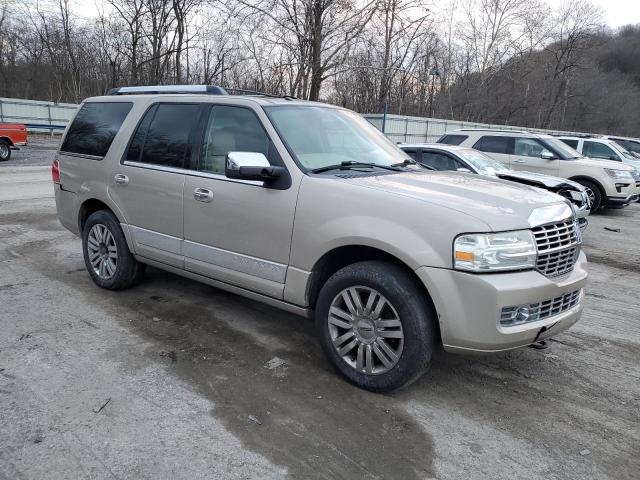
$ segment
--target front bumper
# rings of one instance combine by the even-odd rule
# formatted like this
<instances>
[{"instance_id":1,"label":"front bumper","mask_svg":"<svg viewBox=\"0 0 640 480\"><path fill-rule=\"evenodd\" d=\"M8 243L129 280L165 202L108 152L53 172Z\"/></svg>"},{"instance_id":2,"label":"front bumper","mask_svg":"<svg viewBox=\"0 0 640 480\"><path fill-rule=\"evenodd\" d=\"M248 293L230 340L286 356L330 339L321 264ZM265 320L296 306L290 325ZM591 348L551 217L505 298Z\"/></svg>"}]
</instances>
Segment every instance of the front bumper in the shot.
<instances>
[{"instance_id":1,"label":"front bumper","mask_svg":"<svg viewBox=\"0 0 640 480\"><path fill-rule=\"evenodd\" d=\"M606 198L604 202L604 206L609 207L615 207L622 208L627 206L631 203L638 201L639 196L636 194L628 195L619 197L617 196L610 196Z\"/></svg>"},{"instance_id":2,"label":"front bumper","mask_svg":"<svg viewBox=\"0 0 640 480\"><path fill-rule=\"evenodd\" d=\"M422 267L415 271L430 293L438 316L442 341L445 350L458 353L497 352L527 346L536 341L547 338L567 329L579 319L583 308L584 292L580 293L580 300L572 307L558 314L528 323L512 326L501 326L500 320L503 307L531 304L557 298L581 289L585 286L587 278L586 266L587 262L585 254L581 252L573 271L566 275L553 279L534 271L488 274L475 274L440 268Z\"/></svg>"}]
</instances>

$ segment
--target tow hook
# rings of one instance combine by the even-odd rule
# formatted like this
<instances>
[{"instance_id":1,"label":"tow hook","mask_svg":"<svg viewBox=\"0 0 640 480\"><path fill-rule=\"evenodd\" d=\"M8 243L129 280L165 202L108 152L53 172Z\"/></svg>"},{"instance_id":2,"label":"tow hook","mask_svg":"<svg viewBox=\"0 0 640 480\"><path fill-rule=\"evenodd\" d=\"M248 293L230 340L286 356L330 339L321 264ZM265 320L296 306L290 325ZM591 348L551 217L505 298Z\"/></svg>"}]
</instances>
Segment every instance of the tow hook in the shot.
<instances>
[{"instance_id":1,"label":"tow hook","mask_svg":"<svg viewBox=\"0 0 640 480\"><path fill-rule=\"evenodd\" d=\"M545 326L540 329L537 334L534 340L529 346L531 348L538 350L543 350L548 348L549 346L545 340L538 340L541 335L548 330L550 330L555 324L555 323L548 326Z\"/></svg>"}]
</instances>

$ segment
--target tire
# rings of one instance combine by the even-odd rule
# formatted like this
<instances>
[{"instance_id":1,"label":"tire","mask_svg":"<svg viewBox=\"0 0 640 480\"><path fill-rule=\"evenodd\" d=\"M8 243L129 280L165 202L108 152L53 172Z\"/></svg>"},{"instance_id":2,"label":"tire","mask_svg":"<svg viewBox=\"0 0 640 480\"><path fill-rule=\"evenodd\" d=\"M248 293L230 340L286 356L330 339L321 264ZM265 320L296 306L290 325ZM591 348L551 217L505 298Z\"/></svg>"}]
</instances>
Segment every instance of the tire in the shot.
<instances>
[{"instance_id":1,"label":"tire","mask_svg":"<svg viewBox=\"0 0 640 480\"><path fill-rule=\"evenodd\" d=\"M344 267L329 278L321 289L316 306L316 327L323 350L339 373L356 386L374 392L390 392L409 385L427 371L439 337L435 314L424 292L410 275L400 267L390 263L379 261L363 261ZM372 291L381 296L372 302L367 310L367 304ZM355 310L361 313L355 317L345 299L346 294ZM387 302L377 315L376 309L383 298ZM359 298L361 309L355 308ZM385 353L390 350L393 355ZM338 347L344 350L339 353ZM380 321L387 322L383 326ZM354 346L347 350L355 342Z\"/></svg>"},{"instance_id":2,"label":"tire","mask_svg":"<svg viewBox=\"0 0 640 480\"><path fill-rule=\"evenodd\" d=\"M0 140L0 161L7 161L11 158L11 154L12 152L9 143L8 143L4 140Z\"/></svg>"},{"instance_id":3,"label":"tire","mask_svg":"<svg viewBox=\"0 0 640 480\"><path fill-rule=\"evenodd\" d=\"M588 194L592 204L591 207L591 213L597 212L602 206L602 199L603 195L599 187L595 183L588 180L578 179L577 182L582 185L587 189L587 194Z\"/></svg>"},{"instance_id":4,"label":"tire","mask_svg":"<svg viewBox=\"0 0 640 480\"><path fill-rule=\"evenodd\" d=\"M82 233L83 254L86 268L95 284L102 288L113 290L119 290L128 288L136 284L142 279L146 265L137 261L133 256L128 248L123 232L117 219L110 211L100 210L91 214L85 223Z\"/></svg>"}]
</instances>

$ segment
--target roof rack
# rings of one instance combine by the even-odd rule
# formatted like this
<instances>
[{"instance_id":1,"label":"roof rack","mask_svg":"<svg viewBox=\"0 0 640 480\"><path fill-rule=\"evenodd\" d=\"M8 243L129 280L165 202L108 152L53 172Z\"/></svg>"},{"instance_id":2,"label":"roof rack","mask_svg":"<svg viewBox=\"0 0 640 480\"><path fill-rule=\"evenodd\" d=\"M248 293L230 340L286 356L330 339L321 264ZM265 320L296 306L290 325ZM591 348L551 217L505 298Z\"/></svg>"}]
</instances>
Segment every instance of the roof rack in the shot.
<instances>
[{"instance_id":1,"label":"roof rack","mask_svg":"<svg viewBox=\"0 0 640 480\"><path fill-rule=\"evenodd\" d=\"M228 95L227 91L220 86L204 85L160 85L156 86L139 86L112 88L107 93L107 95L121 95L144 94L195 94L197 93L213 95Z\"/></svg>"},{"instance_id":2,"label":"roof rack","mask_svg":"<svg viewBox=\"0 0 640 480\"><path fill-rule=\"evenodd\" d=\"M565 137L586 138L597 138L600 136L591 134L585 133L573 133L575 134L569 133L551 133L552 136L557 137Z\"/></svg>"},{"instance_id":3,"label":"roof rack","mask_svg":"<svg viewBox=\"0 0 640 480\"><path fill-rule=\"evenodd\" d=\"M524 130L510 129L502 129L487 127L483 128L462 128L454 130L452 131L488 131L506 133L516 133L531 134L532 132Z\"/></svg>"},{"instance_id":4,"label":"roof rack","mask_svg":"<svg viewBox=\"0 0 640 480\"><path fill-rule=\"evenodd\" d=\"M253 90L233 88L227 88L226 90L227 92L245 94L260 96L270 97L277 98L281 98L289 100L296 100L297 97L290 95L285 95L271 94L259 91Z\"/></svg>"}]
</instances>

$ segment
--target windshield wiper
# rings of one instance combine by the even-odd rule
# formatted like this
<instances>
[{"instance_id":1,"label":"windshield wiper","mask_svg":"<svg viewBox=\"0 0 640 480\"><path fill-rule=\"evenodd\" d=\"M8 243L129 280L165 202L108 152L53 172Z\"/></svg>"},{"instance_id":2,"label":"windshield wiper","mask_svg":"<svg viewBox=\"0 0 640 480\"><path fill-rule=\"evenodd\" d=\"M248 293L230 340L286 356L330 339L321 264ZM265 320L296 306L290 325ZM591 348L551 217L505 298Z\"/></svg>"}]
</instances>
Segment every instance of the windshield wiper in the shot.
<instances>
[{"instance_id":1,"label":"windshield wiper","mask_svg":"<svg viewBox=\"0 0 640 480\"><path fill-rule=\"evenodd\" d=\"M362 162L352 161L344 161L339 164L325 166L309 170L313 173L320 173L333 170L344 170L353 168L366 167L376 167L388 170L397 171L401 171L392 165L390 166L373 163Z\"/></svg>"},{"instance_id":2,"label":"windshield wiper","mask_svg":"<svg viewBox=\"0 0 640 480\"><path fill-rule=\"evenodd\" d=\"M411 165L416 165L417 163L415 160L411 159L406 159L402 162L401 162L390 165L390 167L405 167Z\"/></svg>"}]
</instances>

